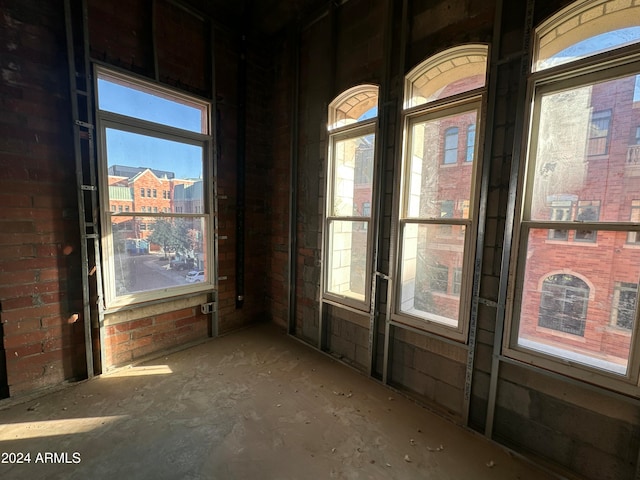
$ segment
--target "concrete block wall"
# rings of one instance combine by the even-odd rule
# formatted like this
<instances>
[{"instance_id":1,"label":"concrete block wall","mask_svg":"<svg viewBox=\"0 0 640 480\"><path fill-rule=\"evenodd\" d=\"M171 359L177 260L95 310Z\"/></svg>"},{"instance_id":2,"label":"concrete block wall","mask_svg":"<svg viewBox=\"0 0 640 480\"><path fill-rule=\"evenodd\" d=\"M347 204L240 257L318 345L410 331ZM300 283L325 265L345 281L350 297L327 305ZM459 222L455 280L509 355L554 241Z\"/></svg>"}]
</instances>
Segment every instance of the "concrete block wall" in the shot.
<instances>
[{"instance_id":1,"label":"concrete block wall","mask_svg":"<svg viewBox=\"0 0 640 480\"><path fill-rule=\"evenodd\" d=\"M337 357L361 371L366 372L368 368L369 362L368 341L369 343L369 319L368 315L348 311L329 305L326 307L327 349L333 356Z\"/></svg>"},{"instance_id":2,"label":"concrete block wall","mask_svg":"<svg viewBox=\"0 0 640 480\"><path fill-rule=\"evenodd\" d=\"M551 379L513 365L504 365L501 370L501 380L499 385L495 429L495 438L517 450L537 455L585 478L609 480L636 478L636 465L640 442L640 426L638 420L638 407L628 401L614 398L602 393L590 392L583 387L577 387L557 379Z\"/></svg>"},{"instance_id":3,"label":"concrete block wall","mask_svg":"<svg viewBox=\"0 0 640 480\"><path fill-rule=\"evenodd\" d=\"M513 152L523 133L517 131L519 101L525 90L520 86L525 2L502 2L502 25L494 25L496 3L459 0L455 2L409 1L407 58L400 57L401 2L393 2L392 59L377 58L363 45L382 46L380 30L386 28L386 19L375 17L376 28L361 28L371 17L387 11L386 2L360 2L351 0L333 12L327 7L327 16L303 31L300 37L302 86L299 99L300 130L297 161L300 210L297 217L298 263L296 334L317 346L321 246L318 242L322 213L326 148L326 106L339 91L364 81L381 84L386 77L390 83L382 86L386 101L381 114L385 120L386 149L382 156L384 164L381 240L378 253L379 271L393 274L393 265L389 265L393 236L392 221L399 160L398 107L401 103L404 75L419 62L445 48L468 42L488 43L498 62L490 75L490 86L495 89L494 117L491 124L486 124L486 150L481 147L489 172L480 277L478 311L468 413L465 392L468 344L459 346L393 326L391 330L388 383L457 422L467 419L467 426L482 433L492 430L492 438L564 474L571 474L590 479L634 479L638 465L640 410L635 400L609 394L571 380L550 376L516 363L494 362L494 345L502 340L502 331L496 333L500 282L507 273L503 268L504 237L507 227ZM369 358L356 350L368 336L368 317L358 318L334 305L324 305L327 350L361 370ZM382 286L377 306L377 337L373 377L382 378L386 289L384 280L378 280ZM570 2L535 1L535 25ZM319 50L330 42L331 24L335 30L337 54L335 61ZM495 405L489 405L492 375L497 384ZM373 12L361 18L356 14L366 4ZM498 43L494 44L494 29L500 27Z\"/></svg>"},{"instance_id":4,"label":"concrete block wall","mask_svg":"<svg viewBox=\"0 0 640 480\"><path fill-rule=\"evenodd\" d=\"M437 339L430 338L401 328L394 328L390 359L391 369L389 380L391 384L407 390L415 397L428 400L430 405L444 414L459 421L462 419L466 360L467 353L465 347L445 343Z\"/></svg>"}]
</instances>

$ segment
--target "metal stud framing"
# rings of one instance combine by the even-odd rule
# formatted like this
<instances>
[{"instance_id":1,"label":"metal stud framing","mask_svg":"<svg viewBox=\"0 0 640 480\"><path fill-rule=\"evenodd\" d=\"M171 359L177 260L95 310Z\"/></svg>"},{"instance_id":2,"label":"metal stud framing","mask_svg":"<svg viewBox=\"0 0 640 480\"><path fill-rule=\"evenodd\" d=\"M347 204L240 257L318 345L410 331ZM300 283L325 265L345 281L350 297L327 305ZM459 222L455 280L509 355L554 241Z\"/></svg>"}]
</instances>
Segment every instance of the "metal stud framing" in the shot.
<instances>
[{"instance_id":1,"label":"metal stud framing","mask_svg":"<svg viewBox=\"0 0 640 480\"><path fill-rule=\"evenodd\" d=\"M84 329L87 376L91 378L95 374L93 353L92 328L97 327L102 337L103 310L103 299L100 257L100 242L95 157L92 83L89 54L87 1L64 0L70 91L70 98L72 113L79 223L81 237L82 299L83 303L82 318ZM95 288L98 304L92 305L91 288ZM97 325L91 323L97 308ZM103 349L101 347L101 364L104 364ZM103 345L102 338L99 343Z\"/></svg>"}]
</instances>

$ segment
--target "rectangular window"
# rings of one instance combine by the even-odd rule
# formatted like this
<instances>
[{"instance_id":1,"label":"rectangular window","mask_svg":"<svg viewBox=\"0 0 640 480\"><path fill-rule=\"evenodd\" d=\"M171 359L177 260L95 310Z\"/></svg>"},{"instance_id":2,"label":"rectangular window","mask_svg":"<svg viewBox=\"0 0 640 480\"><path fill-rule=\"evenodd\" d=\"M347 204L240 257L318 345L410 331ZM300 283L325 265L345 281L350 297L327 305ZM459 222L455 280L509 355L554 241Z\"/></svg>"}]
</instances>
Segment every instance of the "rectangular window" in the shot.
<instances>
[{"instance_id":1,"label":"rectangular window","mask_svg":"<svg viewBox=\"0 0 640 480\"><path fill-rule=\"evenodd\" d=\"M466 157L465 162L471 162L473 161L475 145L476 128L475 124L473 124L468 126L467 131L467 146Z\"/></svg>"},{"instance_id":2,"label":"rectangular window","mask_svg":"<svg viewBox=\"0 0 640 480\"><path fill-rule=\"evenodd\" d=\"M565 222L572 219L573 202L569 200L556 200L551 202L551 221ZM563 230L551 229L549 232L549 239L554 240L559 240L563 241L568 240L568 230Z\"/></svg>"},{"instance_id":3,"label":"rectangular window","mask_svg":"<svg viewBox=\"0 0 640 480\"><path fill-rule=\"evenodd\" d=\"M325 290L328 296L335 296L365 307L369 281L367 273L369 258L369 225L371 221L371 206L372 196L375 134L372 125L331 137L331 163L326 232L327 232L327 262Z\"/></svg>"},{"instance_id":4,"label":"rectangular window","mask_svg":"<svg viewBox=\"0 0 640 480\"><path fill-rule=\"evenodd\" d=\"M612 317L612 324L617 327L622 329L631 331L635 322L637 301L638 283L616 282L614 290Z\"/></svg>"},{"instance_id":5,"label":"rectangular window","mask_svg":"<svg viewBox=\"0 0 640 480\"><path fill-rule=\"evenodd\" d=\"M463 338L466 321L466 300L460 297L470 283L462 275L463 267L467 257L464 252L471 248L470 237L473 210L471 201L474 189L475 169L462 162L455 166L457 155L458 129L462 128L467 131L471 125L477 125L479 104L472 102L456 106L449 111L423 114L408 119L408 143L404 162L402 211L400 217L400 278L397 305L397 320L421 328L432 329L451 337ZM434 145L445 145L445 163L451 164L450 168L438 168L440 161ZM449 271L453 272L453 286L449 288ZM447 150L453 152L447 161Z\"/></svg>"},{"instance_id":6,"label":"rectangular window","mask_svg":"<svg viewBox=\"0 0 640 480\"><path fill-rule=\"evenodd\" d=\"M454 269L453 278L453 294L458 295L459 295L461 291L462 277L462 269L460 268L456 268Z\"/></svg>"},{"instance_id":7,"label":"rectangular window","mask_svg":"<svg viewBox=\"0 0 640 480\"><path fill-rule=\"evenodd\" d=\"M610 110L592 112L589 128L589 138L587 146L587 154L591 156L596 155L603 155L608 154L609 148L610 125L611 119L611 110Z\"/></svg>"},{"instance_id":8,"label":"rectangular window","mask_svg":"<svg viewBox=\"0 0 640 480\"><path fill-rule=\"evenodd\" d=\"M210 174L208 160L211 138L209 134L209 104L151 83L97 68L98 133L102 146L99 157L101 164L101 181L103 185L112 185L111 176L119 178L119 188L110 187L102 192L108 204L110 194L133 203L128 215L111 216L108 211L105 216L106 223L103 227L103 248L107 307L156 299L210 287L209 270L212 261L208 238L210 226L210 212L203 208L200 214L181 214L168 209L137 204L132 192L139 192L139 197L157 198L157 189L138 186L142 184L159 184L167 179L181 179L180 184L185 198L203 203L206 197L211 195L206 186L211 183L200 180ZM174 271L160 260L169 252L194 259L194 268L204 270L204 283L185 283L183 272ZM145 218L146 212L164 214Z\"/></svg>"},{"instance_id":9,"label":"rectangular window","mask_svg":"<svg viewBox=\"0 0 640 480\"><path fill-rule=\"evenodd\" d=\"M447 128L444 134L443 149L444 153L443 164L453 164L457 163L458 147L458 128L456 127Z\"/></svg>"},{"instance_id":10,"label":"rectangular window","mask_svg":"<svg viewBox=\"0 0 640 480\"><path fill-rule=\"evenodd\" d=\"M447 266L437 264L430 268L429 288L432 292L447 293L448 287L448 280L449 270Z\"/></svg>"},{"instance_id":11,"label":"rectangular window","mask_svg":"<svg viewBox=\"0 0 640 480\"><path fill-rule=\"evenodd\" d=\"M576 222L598 222L600 214L600 201L579 201L577 209L576 218ZM590 230L576 230L574 237L575 241L592 242L596 242L596 231Z\"/></svg>"},{"instance_id":12,"label":"rectangular window","mask_svg":"<svg viewBox=\"0 0 640 480\"><path fill-rule=\"evenodd\" d=\"M619 330L632 331L637 308L636 300L637 280L640 276L640 250L620 247L635 242L640 230L634 223L640 220L640 202L634 200L629 207L628 199L640 193L637 182L629 176L626 163L628 137L616 139L610 135L612 130L627 131L631 105L625 99L631 96L635 72L629 77L630 66L615 73L604 71L570 79L565 78L542 82L535 87L527 165L522 182L525 187L520 211L518 245L514 250L511 295L513 300L508 344L505 348L507 355L559 372L607 385L637 383L637 364L632 361L634 354L631 336ZM606 162L591 160L590 155L609 155ZM565 245L554 244L550 239L567 241ZM592 105L599 105L599 111L592 111Z\"/></svg>"}]
</instances>

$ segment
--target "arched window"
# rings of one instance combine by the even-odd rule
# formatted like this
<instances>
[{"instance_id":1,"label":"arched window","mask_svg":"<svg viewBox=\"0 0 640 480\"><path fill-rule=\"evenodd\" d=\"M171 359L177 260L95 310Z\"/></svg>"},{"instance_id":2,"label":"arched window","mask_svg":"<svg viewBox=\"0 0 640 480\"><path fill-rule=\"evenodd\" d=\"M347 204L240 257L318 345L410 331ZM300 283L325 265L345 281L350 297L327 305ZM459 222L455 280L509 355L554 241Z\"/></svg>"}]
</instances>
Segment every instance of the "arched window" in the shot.
<instances>
[{"instance_id":1,"label":"arched window","mask_svg":"<svg viewBox=\"0 0 640 480\"><path fill-rule=\"evenodd\" d=\"M378 87L374 85L360 85L347 90L330 103L328 115L330 136L327 181L327 201L324 218L323 297L364 310L369 308L369 296L371 277L369 273L371 262L371 229L374 180L375 148L375 137L378 102Z\"/></svg>"},{"instance_id":2,"label":"arched window","mask_svg":"<svg viewBox=\"0 0 640 480\"><path fill-rule=\"evenodd\" d=\"M477 178L478 166L474 159L477 154L475 129L479 122L486 75L487 45L460 45L437 54L418 65L407 74L405 82L404 121L407 134L402 169L402 197L400 207L398 232L399 260L397 267L399 282L395 297L394 317L396 321L462 341L466 340L466 334L472 278L470 256L473 246L477 207ZM465 139L460 139L461 133L467 135Z\"/></svg>"},{"instance_id":3,"label":"arched window","mask_svg":"<svg viewBox=\"0 0 640 480\"><path fill-rule=\"evenodd\" d=\"M639 3L601 0L578 1L560 11L535 29L532 70L529 76L531 109L526 156L522 161L517 230L518 245L514 252L511 277L517 279L511 286L513 303L509 343L505 348L506 354L569 375L639 394L640 352L634 347L637 285L640 274L640 252L633 243L640 231L634 215L635 203L640 196L640 165L633 161L636 147L633 132L640 123L640 27L636 24L640 14ZM552 274L539 284L540 276L550 272L577 272Z\"/></svg>"},{"instance_id":4,"label":"arched window","mask_svg":"<svg viewBox=\"0 0 640 480\"><path fill-rule=\"evenodd\" d=\"M574 275L566 274L555 274L548 277L543 281L538 320L538 325L544 327L575 335L584 336L589 293L589 287L584 281Z\"/></svg>"}]
</instances>

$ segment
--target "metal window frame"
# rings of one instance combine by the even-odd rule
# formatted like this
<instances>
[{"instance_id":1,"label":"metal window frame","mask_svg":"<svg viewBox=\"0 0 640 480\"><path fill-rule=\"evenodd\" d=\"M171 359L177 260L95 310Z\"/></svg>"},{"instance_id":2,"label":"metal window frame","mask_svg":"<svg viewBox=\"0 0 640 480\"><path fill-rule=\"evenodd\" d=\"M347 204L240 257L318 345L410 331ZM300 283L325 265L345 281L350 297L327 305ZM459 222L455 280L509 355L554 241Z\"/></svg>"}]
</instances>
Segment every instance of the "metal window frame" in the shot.
<instances>
[{"instance_id":1,"label":"metal window frame","mask_svg":"<svg viewBox=\"0 0 640 480\"><path fill-rule=\"evenodd\" d=\"M392 309L391 320L399 324L407 325L440 337L466 344L469 331L475 258L475 250L480 202L482 159L477 155L479 148L475 148L475 157L473 162L464 162L459 166L463 169L465 164L472 164L465 168L473 168L470 193L469 216L465 219L408 217L409 163L411 159L412 129L413 125L473 111L476 112L476 143L480 137L477 132L483 128L483 107L485 103L485 89L475 89L465 93L447 98L442 101L427 103L403 112L404 138L402 149L402 171L400 177L400 196L396 248L397 252L394 268L397 279L402 279L402 269L404 230L407 225L461 225L465 227L465 239L463 243L462 279L459 300L457 326L453 327L445 324L401 311L400 304L402 282L398 280L391 294ZM438 160L438 166L444 165Z\"/></svg>"},{"instance_id":2,"label":"metal window frame","mask_svg":"<svg viewBox=\"0 0 640 480\"><path fill-rule=\"evenodd\" d=\"M215 228L213 224L215 216L210 206L214 194L214 186L203 180L203 203L206 213L196 214L138 212L132 211L122 216L133 217L182 218L199 218L203 220L204 232L208 239L204 244L207 258L207 281L196 284L172 287L120 295L115 293L115 270L113 258L112 217L120 215L111 213L109 208L108 167L106 152L106 129L110 128L142 135L200 147L202 151L202 179L214 178L215 170L210 153L212 149L213 136L211 130L211 118L213 106L210 101L172 89L157 83L99 65L94 65L94 89L98 98L98 79L103 77L120 79L150 92L159 92L169 97L183 99L190 102L202 105L208 111L204 127L207 133L198 133L119 114L101 110L96 106L96 127L98 139L98 182L100 186L101 205L106 205L102 215L102 230L101 249L103 264L105 303L105 312L114 311L126 306L200 292L209 292L216 287L214 250L213 245Z\"/></svg>"},{"instance_id":3,"label":"metal window frame","mask_svg":"<svg viewBox=\"0 0 640 480\"><path fill-rule=\"evenodd\" d=\"M333 215L332 203L334 198L335 172L335 147L338 142L369 135L374 135L373 155L374 159L372 185L372 200L375 194L374 190L376 185L376 141L378 134L378 116L372 119L344 126L330 130L328 142L328 151L326 191L326 200L323 215L323 233L322 248L324 253L322 257L321 288L322 300L353 308L359 311L370 312L371 286L372 278L370 274L373 262L373 230L371 226L376 213L372 204L369 216L347 216ZM367 235L364 299L360 300L352 297L335 293L328 290L329 284L331 253L330 249L331 235L331 223L341 221L363 222L366 226L365 230Z\"/></svg>"},{"instance_id":4,"label":"metal window frame","mask_svg":"<svg viewBox=\"0 0 640 480\"><path fill-rule=\"evenodd\" d=\"M516 190L521 193L515 201L515 216L513 230L513 247L510 254L509 278L513 280L506 290L505 320L501 353L502 358L518 361L574 379L594 384L628 396L640 397L640 328L632 333L627 372L625 376L575 362L567 358L553 356L518 345L518 334L520 327L521 294L527 263L526 259L529 233L533 229L588 230L607 232L623 231L630 232L640 232L640 224L629 222L591 222L531 220L531 206L535 175L535 165L538 128L541 114L541 98L547 94L565 91L640 73L638 66L640 55L637 44L634 48L624 48L614 53L608 52L535 72L529 74L527 83L525 121L520 147L523 154L523 165L518 176ZM575 247L593 248L593 242L574 242ZM636 325L640 313L636 310Z\"/></svg>"}]
</instances>

